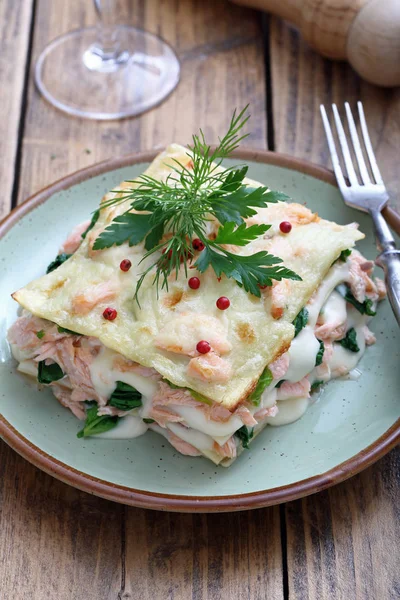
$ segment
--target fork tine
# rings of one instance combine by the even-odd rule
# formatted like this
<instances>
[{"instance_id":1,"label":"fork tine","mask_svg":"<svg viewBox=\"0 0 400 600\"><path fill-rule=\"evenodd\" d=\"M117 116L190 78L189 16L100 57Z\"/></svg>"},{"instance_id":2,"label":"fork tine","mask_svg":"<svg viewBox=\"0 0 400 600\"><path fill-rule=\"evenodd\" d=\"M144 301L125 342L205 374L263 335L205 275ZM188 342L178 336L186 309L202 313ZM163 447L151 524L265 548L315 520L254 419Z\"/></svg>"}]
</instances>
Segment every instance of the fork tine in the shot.
<instances>
[{"instance_id":1,"label":"fork tine","mask_svg":"<svg viewBox=\"0 0 400 600\"><path fill-rule=\"evenodd\" d=\"M347 116L353 146L354 150L357 160L362 180L364 184L372 183L366 166L357 131L351 109L349 103L345 101L345 108Z\"/></svg>"},{"instance_id":2,"label":"fork tine","mask_svg":"<svg viewBox=\"0 0 400 600\"><path fill-rule=\"evenodd\" d=\"M351 185L358 185L358 180L354 168L351 156L346 137L339 114L336 104L333 104L332 107L340 144L342 149L343 157L347 172L347 175Z\"/></svg>"},{"instance_id":3,"label":"fork tine","mask_svg":"<svg viewBox=\"0 0 400 600\"><path fill-rule=\"evenodd\" d=\"M370 139L365 117L362 103L359 101L357 102L361 127L362 132L366 149L371 167L376 183L383 185L383 180L377 164L375 156Z\"/></svg>"},{"instance_id":4,"label":"fork tine","mask_svg":"<svg viewBox=\"0 0 400 600\"><path fill-rule=\"evenodd\" d=\"M335 142L330 125L324 105L320 105L320 110L327 139L333 168L335 173L338 184L340 189L347 187L344 178L337 152Z\"/></svg>"}]
</instances>

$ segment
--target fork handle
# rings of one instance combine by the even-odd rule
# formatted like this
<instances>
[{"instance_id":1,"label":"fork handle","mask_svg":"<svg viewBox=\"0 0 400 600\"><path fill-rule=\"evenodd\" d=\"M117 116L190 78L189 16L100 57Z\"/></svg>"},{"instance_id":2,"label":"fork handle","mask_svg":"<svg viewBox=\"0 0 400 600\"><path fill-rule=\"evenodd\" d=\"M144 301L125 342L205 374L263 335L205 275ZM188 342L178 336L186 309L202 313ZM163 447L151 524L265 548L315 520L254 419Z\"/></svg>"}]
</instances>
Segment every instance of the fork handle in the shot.
<instances>
[{"instance_id":1,"label":"fork handle","mask_svg":"<svg viewBox=\"0 0 400 600\"><path fill-rule=\"evenodd\" d=\"M375 234L378 248L381 252L376 260L376 264L384 270L386 287L387 287L388 297L393 311L400 327L400 251L396 247L395 241L383 216L379 211L371 211L371 215L373 220L375 230Z\"/></svg>"}]
</instances>

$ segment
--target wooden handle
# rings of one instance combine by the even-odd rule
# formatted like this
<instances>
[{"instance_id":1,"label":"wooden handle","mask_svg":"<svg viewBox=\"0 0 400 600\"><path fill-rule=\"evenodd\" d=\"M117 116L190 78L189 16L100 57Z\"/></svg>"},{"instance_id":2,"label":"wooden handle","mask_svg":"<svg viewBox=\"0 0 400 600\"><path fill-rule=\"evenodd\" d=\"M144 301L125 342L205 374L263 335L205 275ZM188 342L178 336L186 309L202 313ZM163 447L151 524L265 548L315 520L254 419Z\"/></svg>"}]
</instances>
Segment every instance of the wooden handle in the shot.
<instances>
[{"instance_id":1,"label":"wooden handle","mask_svg":"<svg viewBox=\"0 0 400 600\"><path fill-rule=\"evenodd\" d=\"M389 208L388 206L383 209L382 214L387 222L388 224L395 233L400 236L400 214L390 207Z\"/></svg>"},{"instance_id":2,"label":"wooden handle","mask_svg":"<svg viewBox=\"0 0 400 600\"><path fill-rule=\"evenodd\" d=\"M233 0L239 4L246 5L270 12L296 25L309 45L325 57L338 60L348 60L354 69L366 80L378 85L392 87L400 85L400 0Z\"/></svg>"}]
</instances>

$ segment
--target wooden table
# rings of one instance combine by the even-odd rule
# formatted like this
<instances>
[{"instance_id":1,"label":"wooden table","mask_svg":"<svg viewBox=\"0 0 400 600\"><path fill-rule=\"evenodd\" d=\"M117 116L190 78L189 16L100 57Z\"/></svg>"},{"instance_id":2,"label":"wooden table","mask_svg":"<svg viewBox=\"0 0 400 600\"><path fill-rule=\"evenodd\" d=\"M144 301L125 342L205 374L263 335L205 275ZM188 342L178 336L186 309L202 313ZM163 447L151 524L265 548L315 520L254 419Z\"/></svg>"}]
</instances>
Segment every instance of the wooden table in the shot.
<instances>
[{"instance_id":1,"label":"wooden table","mask_svg":"<svg viewBox=\"0 0 400 600\"><path fill-rule=\"evenodd\" d=\"M2 600L123 600L132 599L217 600L346 599L391 600L400 596L398 561L399 515L399 451L394 451L360 475L325 492L278 507L242 513L215 515L178 515L124 507L75 490L42 473L0 443L0 596ZM89 122L67 117L46 104L33 87L32 69L41 48L56 36L71 29L94 23L95 17L90 0L0 0L0 180L2 184L0 211L3 215L34 192L66 174L106 158L162 146L172 140L185 143L200 124L211 142L223 131L234 108L251 102L252 132L247 145L284 152L322 164L330 164L318 110L319 103L363 100L378 160L395 203L400 185L400 91L377 89L359 80L347 66L324 61L307 48L295 31L282 22L230 4L223 0L134 0L120 3L123 20L160 34L176 48L182 62L182 80L178 89L163 105L140 118L110 123Z\"/></svg>"}]
</instances>

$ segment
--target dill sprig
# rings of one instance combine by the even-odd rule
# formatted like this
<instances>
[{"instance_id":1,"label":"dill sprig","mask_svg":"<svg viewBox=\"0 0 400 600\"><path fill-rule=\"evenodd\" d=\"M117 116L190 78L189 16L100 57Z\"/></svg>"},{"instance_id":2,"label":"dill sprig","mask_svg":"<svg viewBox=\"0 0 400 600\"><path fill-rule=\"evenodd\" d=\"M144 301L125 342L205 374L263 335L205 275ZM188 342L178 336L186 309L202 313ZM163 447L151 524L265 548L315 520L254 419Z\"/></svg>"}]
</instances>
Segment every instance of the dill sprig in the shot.
<instances>
[{"instance_id":1,"label":"dill sprig","mask_svg":"<svg viewBox=\"0 0 400 600\"><path fill-rule=\"evenodd\" d=\"M143 272L138 280L135 292L136 301L144 280L150 273L154 273L153 282L157 288L168 288L168 281L173 272L177 279L182 266L187 277L189 264L203 273L210 265L218 278L224 275L233 279L248 292L260 297L260 287L272 284L272 279L279 280L286 278L300 280L299 275L281 265L282 260L264 251L244 256L233 253L225 249L224 245L244 246L265 233L271 225L262 224L247 226L244 219L256 214L256 209L289 198L282 193L270 191L265 187L252 188L244 183L248 168L244 166L220 169L221 164L247 135L240 133L249 118L246 107L238 114L234 112L227 132L214 150L206 142L203 132L193 136L188 152L191 162L189 167L176 160L171 173L163 182L145 174L130 182L136 186L130 190L116 191L119 196L103 204L102 208L121 202L129 202L130 206L124 213L116 217L94 242L93 250L99 250L128 242L130 246L144 242L145 254L142 261L154 255L154 261ZM213 216L221 224L213 241L207 236L207 224ZM195 260L192 242L196 238L200 239L204 247Z\"/></svg>"}]
</instances>

